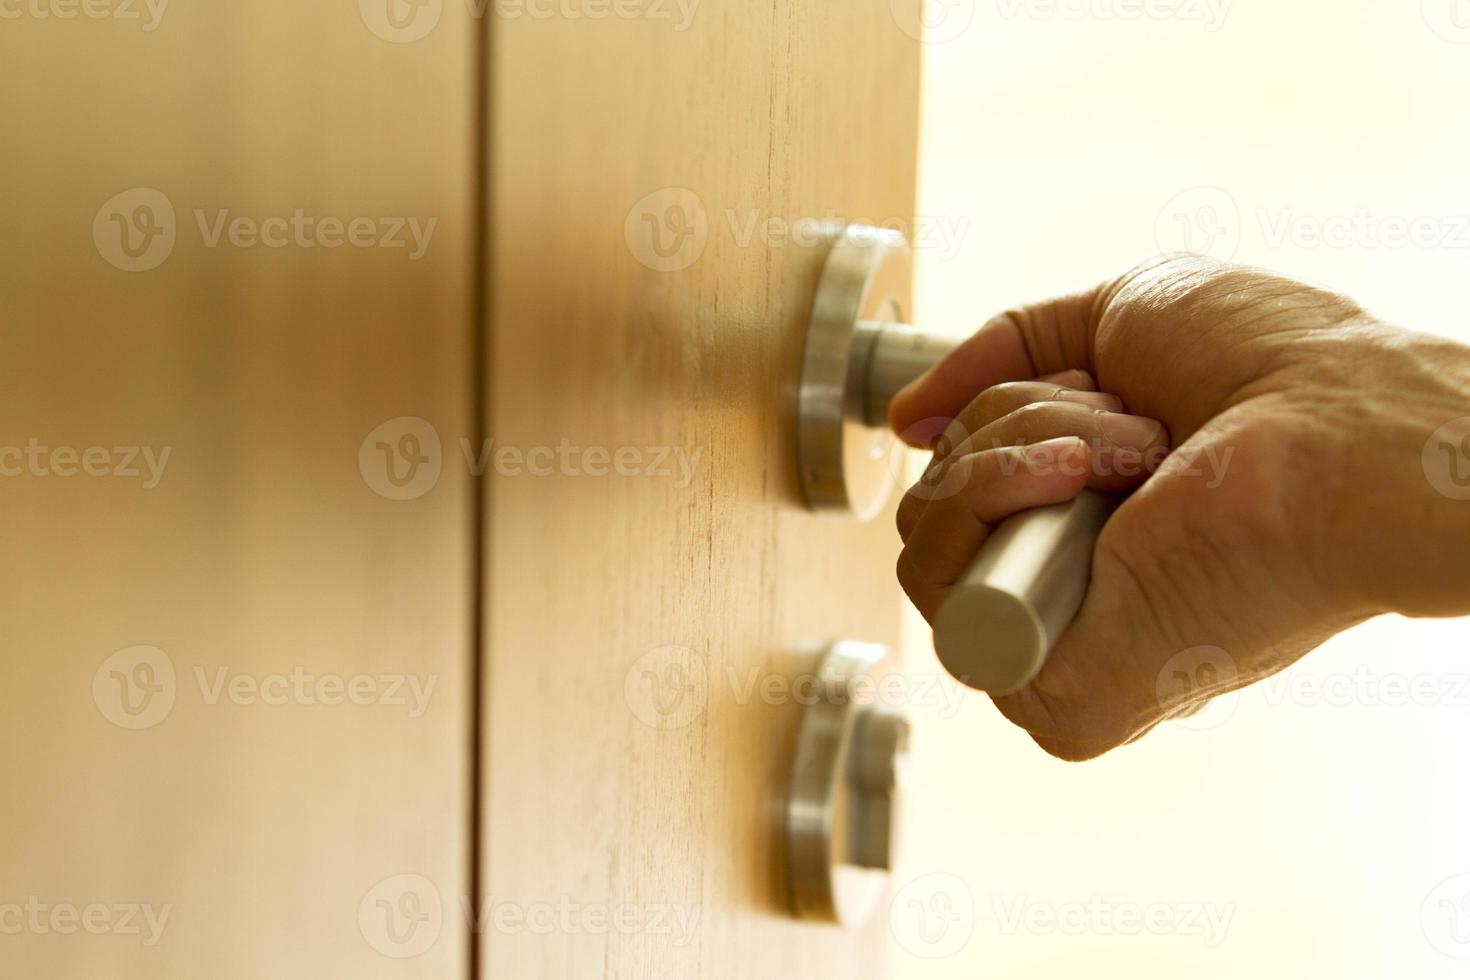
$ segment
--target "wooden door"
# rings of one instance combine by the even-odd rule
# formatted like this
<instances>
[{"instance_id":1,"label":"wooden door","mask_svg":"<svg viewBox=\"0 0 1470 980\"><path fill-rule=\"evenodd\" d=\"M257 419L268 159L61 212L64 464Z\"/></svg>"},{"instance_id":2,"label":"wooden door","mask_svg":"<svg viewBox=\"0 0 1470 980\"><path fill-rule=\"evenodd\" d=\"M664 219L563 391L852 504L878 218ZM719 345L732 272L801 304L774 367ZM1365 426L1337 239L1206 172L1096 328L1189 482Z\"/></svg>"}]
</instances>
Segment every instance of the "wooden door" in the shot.
<instances>
[{"instance_id":1,"label":"wooden door","mask_svg":"<svg viewBox=\"0 0 1470 980\"><path fill-rule=\"evenodd\" d=\"M429 880L449 904L469 887L475 493L456 440L474 434L479 21L448 3L430 35L400 44L370 4L254 0L250 3L9 4L0 23L0 106L5 234L0 236L0 637L0 826L0 976L41 978L465 977L471 944L464 919L449 914L432 931L389 922ZM442 439L443 465L388 471L381 448L420 431L405 418L424 419Z\"/></svg>"},{"instance_id":2,"label":"wooden door","mask_svg":"<svg viewBox=\"0 0 1470 980\"><path fill-rule=\"evenodd\" d=\"M708 0L683 20L675 3L615 4L607 17L496 18L491 33L488 410L487 502L486 652L481 881L485 978L879 977L885 974L886 921L852 934L787 918L781 877L779 819L800 708L781 683L813 667L823 644L838 637L896 642L901 602L891 571L897 543L889 518L864 526L805 513L795 485L792 406L806 319L825 250L794 224L803 219L909 223L914 211L918 48L883 0L754 3Z\"/></svg>"}]
</instances>

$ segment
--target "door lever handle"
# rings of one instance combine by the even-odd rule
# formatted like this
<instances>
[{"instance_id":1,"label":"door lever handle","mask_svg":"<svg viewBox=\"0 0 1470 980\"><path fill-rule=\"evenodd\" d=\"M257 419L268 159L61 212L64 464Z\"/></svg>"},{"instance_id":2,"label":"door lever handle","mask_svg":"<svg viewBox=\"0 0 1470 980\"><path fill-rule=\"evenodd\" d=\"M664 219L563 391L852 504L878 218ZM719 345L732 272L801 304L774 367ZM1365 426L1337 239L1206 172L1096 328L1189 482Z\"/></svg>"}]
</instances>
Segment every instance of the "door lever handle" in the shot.
<instances>
[{"instance_id":1,"label":"door lever handle","mask_svg":"<svg viewBox=\"0 0 1470 980\"><path fill-rule=\"evenodd\" d=\"M878 514L899 482L901 444L886 429L888 406L895 394L956 347L959 341L906 323L912 257L907 242L896 231L851 225L836 234L815 294L798 395L798 462L804 496L810 509L847 512L865 521ZM1021 512L1003 521L991 534L938 613L933 623L936 654L948 672L965 685L995 694L1018 690L1035 678L1055 642L1077 614L1089 583L1094 545L1117 500L1090 490L1069 502Z\"/></svg>"}]
</instances>

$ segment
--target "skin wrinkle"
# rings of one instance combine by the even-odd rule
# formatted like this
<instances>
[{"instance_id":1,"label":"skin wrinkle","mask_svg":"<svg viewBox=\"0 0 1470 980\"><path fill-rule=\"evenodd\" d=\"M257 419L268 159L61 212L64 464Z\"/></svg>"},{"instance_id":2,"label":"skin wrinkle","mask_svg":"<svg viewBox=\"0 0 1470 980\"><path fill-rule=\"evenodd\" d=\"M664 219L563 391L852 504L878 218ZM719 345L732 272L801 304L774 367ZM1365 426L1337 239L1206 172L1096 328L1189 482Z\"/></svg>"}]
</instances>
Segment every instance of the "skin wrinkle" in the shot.
<instances>
[{"instance_id":1,"label":"skin wrinkle","mask_svg":"<svg viewBox=\"0 0 1470 980\"><path fill-rule=\"evenodd\" d=\"M1470 612L1470 560L1443 547L1445 539L1470 539L1470 509L1437 490L1421 457L1429 435L1451 419L1470 415L1470 348L1398 330L1373 319L1356 304L1322 288L1200 257L1152 258L1090 292L1018 308L991 321L984 340L895 400L895 426L941 409L976 429L928 463L925 481L933 488L990 424L988 436L1013 444L1054 434L1059 423L1095 435L1096 410L1069 420L1051 387L1024 408L994 395L956 412L972 371L992 382L1029 366L1033 375L1089 367L1100 391L1120 396L1130 414L1156 419L1172 434L1176 453L1116 512L1097 543L1091 587L1077 619L1030 688L995 699L1003 712L1055 756L1080 761L1135 739L1159 722L1280 671L1328 635L1383 610L1441 615ZM1238 665L1233 680L1196 676L1193 688L1160 705L1157 678L1170 659L1205 638L1228 652ZM956 556L942 547L948 512L912 493L900 509L899 526L934 511L918 540L937 543L943 565L927 577L949 576ZM992 483L966 487L967 504L984 495L987 517L997 513ZM916 554L903 573L923 583L927 558ZM1037 495L1059 487L1033 475ZM936 589L924 600L930 608L944 593ZM1200 459L1216 467L1201 479Z\"/></svg>"}]
</instances>

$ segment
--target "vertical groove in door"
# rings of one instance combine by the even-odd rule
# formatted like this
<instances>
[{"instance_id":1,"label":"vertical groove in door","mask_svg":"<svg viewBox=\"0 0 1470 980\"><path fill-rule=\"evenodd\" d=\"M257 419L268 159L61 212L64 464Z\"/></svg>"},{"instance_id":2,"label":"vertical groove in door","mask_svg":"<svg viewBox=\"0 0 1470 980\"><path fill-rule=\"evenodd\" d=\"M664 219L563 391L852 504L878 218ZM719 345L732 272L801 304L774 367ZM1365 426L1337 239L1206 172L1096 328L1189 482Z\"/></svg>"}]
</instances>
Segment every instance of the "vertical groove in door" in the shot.
<instances>
[{"instance_id":1,"label":"vertical groove in door","mask_svg":"<svg viewBox=\"0 0 1470 980\"><path fill-rule=\"evenodd\" d=\"M478 980L482 973L484 934L478 926L485 830L483 826L487 775L484 771L489 666L487 621L488 503L488 472L480 474L470 503L472 600L469 684L470 791L469 810L468 882L470 918L468 964L469 980ZM478 30L471 32L475 43L471 126L474 141L473 176L475 186L472 197L475 214L472 253L470 368L472 374L470 436L474 446L482 446L488 432L489 322L489 169L490 53L493 16L484 16Z\"/></svg>"}]
</instances>

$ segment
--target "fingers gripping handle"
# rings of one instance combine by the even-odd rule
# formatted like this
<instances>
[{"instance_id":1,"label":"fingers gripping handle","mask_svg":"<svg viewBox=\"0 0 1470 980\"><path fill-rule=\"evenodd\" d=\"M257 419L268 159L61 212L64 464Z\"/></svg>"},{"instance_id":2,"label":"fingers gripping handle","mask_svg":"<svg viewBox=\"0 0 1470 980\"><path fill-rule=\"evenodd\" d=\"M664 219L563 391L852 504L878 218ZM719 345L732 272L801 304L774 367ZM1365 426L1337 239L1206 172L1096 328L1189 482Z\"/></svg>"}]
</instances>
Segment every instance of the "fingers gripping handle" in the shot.
<instances>
[{"instance_id":1,"label":"fingers gripping handle","mask_svg":"<svg viewBox=\"0 0 1470 980\"><path fill-rule=\"evenodd\" d=\"M933 623L936 654L948 672L967 686L994 694L1008 693L1024 687L1039 673L1052 647L1079 610L1089 582L1094 547L1104 525L1116 505L1115 498L1086 489L1070 502L1020 512L1002 522L987 538L978 555L940 609Z\"/></svg>"},{"instance_id":2,"label":"fingers gripping handle","mask_svg":"<svg viewBox=\"0 0 1470 980\"><path fill-rule=\"evenodd\" d=\"M883 229L850 226L837 232L815 293L797 398L797 451L802 492L811 509L841 511L865 520L877 515L895 487L892 437L885 432L888 406L895 394L955 347L957 339L904 323L911 269L909 247L900 235ZM995 694L1020 688L1036 676L1050 650L1079 609L1088 584L1094 544L1115 503L1111 499L1086 490L1072 502L1016 514L996 528L935 619L935 647L944 666L963 683Z\"/></svg>"}]
</instances>

